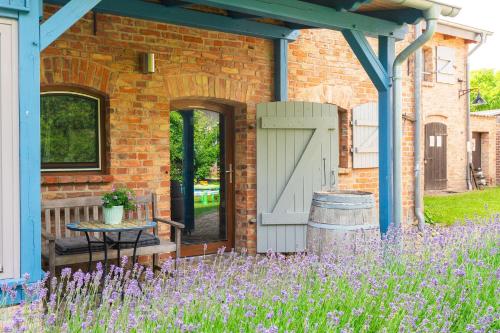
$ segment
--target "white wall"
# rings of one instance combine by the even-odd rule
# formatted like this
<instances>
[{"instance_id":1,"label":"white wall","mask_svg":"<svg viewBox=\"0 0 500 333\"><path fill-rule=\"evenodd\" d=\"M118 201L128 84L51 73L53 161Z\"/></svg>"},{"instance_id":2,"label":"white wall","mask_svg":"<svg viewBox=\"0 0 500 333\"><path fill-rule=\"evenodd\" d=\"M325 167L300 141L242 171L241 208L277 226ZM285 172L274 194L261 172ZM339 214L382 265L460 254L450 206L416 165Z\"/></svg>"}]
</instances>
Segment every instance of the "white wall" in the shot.
<instances>
[{"instance_id":1,"label":"white wall","mask_svg":"<svg viewBox=\"0 0 500 333\"><path fill-rule=\"evenodd\" d=\"M18 42L17 21L13 20L0 18L0 279L20 277L20 248L19 175L19 110L18 87Z\"/></svg>"}]
</instances>

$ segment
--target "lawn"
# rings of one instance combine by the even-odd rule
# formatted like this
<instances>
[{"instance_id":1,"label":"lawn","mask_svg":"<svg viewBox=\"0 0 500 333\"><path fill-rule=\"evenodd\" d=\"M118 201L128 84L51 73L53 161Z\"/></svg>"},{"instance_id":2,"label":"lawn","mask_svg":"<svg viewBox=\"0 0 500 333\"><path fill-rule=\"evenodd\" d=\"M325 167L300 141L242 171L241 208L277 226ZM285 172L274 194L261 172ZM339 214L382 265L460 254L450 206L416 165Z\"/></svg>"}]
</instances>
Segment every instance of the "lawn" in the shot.
<instances>
[{"instance_id":1,"label":"lawn","mask_svg":"<svg viewBox=\"0 0 500 333\"><path fill-rule=\"evenodd\" d=\"M493 214L500 213L500 187L486 189L481 191L475 191L457 194L439 195L429 195L424 197L425 213L427 222L450 225L458 221L462 221L465 219L471 219L491 216Z\"/></svg>"},{"instance_id":2,"label":"lawn","mask_svg":"<svg viewBox=\"0 0 500 333\"><path fill-rule=\"evenodd\" d=\"M209 202L206 204L204 204L200 202L195 202L194 207L195 214L195 218L198 218L204 215L214 212L218 211L220 206L220 203L215 201L216 202Z\"/></svg>"},{"instance_id":3,"label":"lawn","mask_svg":"<svg viewBox=\"0 0 500 333\"><path fill-rule=\"evenodd\" d=\"M96 333L126 332L130 333L177 332L225 333L240 332L276 333L293 332L498 332L500 328L497 293L499 289L500 257L498 248L500 223L494 222L488 224L472 223L431 230L418 234L413 229L404 231L402 242L393 247L392 239L359 245L355 255L317 257L313 255L298 254L289 256L271 253L259 256L240 254L220 255L210 261L201 258L183 260L175 270L172 261L165 262L159 274L139 266L127 272L125 259L120 267L114 267L105 278L101 268L91 274L79 271L63 270L61 278L50 283L52 293L48 294L46 280L30 287L25 286L26 300L14 313L8 323L7 332L57 333L61 332ZM4 296L13 293L4 287Z\"/></svg>"}]
</instances>

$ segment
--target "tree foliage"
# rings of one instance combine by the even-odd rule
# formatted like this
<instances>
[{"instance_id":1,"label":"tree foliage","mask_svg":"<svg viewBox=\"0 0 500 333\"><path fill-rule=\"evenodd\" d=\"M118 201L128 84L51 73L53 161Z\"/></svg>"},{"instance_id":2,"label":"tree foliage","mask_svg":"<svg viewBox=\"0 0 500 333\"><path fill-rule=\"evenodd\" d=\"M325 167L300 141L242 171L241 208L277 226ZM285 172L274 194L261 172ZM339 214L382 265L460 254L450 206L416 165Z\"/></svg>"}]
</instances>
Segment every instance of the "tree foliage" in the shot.
<instances>
[{"instance_id":1,"label":"tree foliage","mask_svg":"<svg viewBox=\"0 0 500 333\"><path fill-rule=\"evenodd\" d=\"M209 177L211 168L215 165L220 165L219 124L219 117L217 113L208 111L199 110L195 110L194 115L194 173L195 181L203 180ZM182 181L183 153L183 121L181 112L170 112L170 153L171 179L175 181Z\"/></svg>"},{"instance_id":2,"label":"tree foliage","mask_svg":"<svg viewBox=\"0 0 500 333\"><path fill-rule=\"evenodd\" d=\"M476 105L478 106L471 105L471 111L478 111L485 110L500 109L500 71L496 71L492 69L480 69L482 70L471 71L471 80L470 86L472 89L478 89L481 95L488 104L482 105ZM471 103L477 97L477 92L474 90L470 94L470 99Z\"/></svg>"},{"instance_id":3,"label":"tree foliage","mask_svg":"<svg viewBox=\"0 0 500 333\"><path fill-rule=\"evenodd\" d=\"M41 102L41 153L42 163L89 162L96 162L98 158L98 104L96 100L77 95L73 95L53 94L55 95L42 95Z\"/></svg>"}]
</instances>

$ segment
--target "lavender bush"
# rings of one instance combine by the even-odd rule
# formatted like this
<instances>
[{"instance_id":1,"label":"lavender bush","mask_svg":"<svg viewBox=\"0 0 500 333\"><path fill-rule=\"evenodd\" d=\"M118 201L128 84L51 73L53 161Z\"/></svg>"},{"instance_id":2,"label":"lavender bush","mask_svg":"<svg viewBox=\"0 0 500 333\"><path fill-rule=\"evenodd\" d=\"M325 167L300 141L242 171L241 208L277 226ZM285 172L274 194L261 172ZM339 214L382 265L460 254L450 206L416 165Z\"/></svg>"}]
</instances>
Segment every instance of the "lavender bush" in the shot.
<instances>
[{"instance_id":1,"label":"lavender bush","mask_svg":"<svg viewBox=\"0 0 500 333\"><path fill-rule=\"evenodd\" d=\"M414 231L406 231L397 245L391 240L366 245L354 255L340 257L332 256L319 257L302 254L287 257L273 253L256 257L243 254L218 255L212 260L193 259L179 262L178 269L174 269L174 262L166 260L160 273L153 273L150 269L137 265L130 270L125 270L126 258L120 267L112 267L104 278L102 267L91 273L63 269L60 279L48 278L34 285L24 287L28 299L16 311L7 328L12 332L281 332L500 332L499 304L500 254L500 224L497 218L488 223L460 225L419 234ZM12 296L13 291L5 289L3 295ZM100 289L101 279L105 279L102 293ZM46 282L50 285L51 293L45 288Z\"/></svg>"}]
</instances>

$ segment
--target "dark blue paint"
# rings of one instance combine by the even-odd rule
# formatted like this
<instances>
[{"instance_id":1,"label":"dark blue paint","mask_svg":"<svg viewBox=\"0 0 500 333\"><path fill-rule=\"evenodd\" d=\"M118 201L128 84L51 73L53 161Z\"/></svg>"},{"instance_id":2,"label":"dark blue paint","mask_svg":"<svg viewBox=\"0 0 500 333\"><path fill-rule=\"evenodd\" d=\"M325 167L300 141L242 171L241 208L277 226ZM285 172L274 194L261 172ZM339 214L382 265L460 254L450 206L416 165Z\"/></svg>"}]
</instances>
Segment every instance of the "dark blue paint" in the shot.
<instances>
[{"instance_id":1,"label":"dark blue paint","mask_svg":"<svg viewBox=\"0 0 500 333\"><path fill-rule=\"evenodd\" d=\"M379 90L379 151L379 218L380 228L382 235L386 233L393 220L392 216L393 194L393 160L392 127L392 97L392 91L390 83L388 89ZM395 39L389 37L379 36L379 58L380 62L390 78L392 75L392 66L395 56Z\"/></svg>"},{"instance_id":2,"label":"dark blue paint","mask_svg":"<svg viewBox=\"0 0 500 333\"><path fill-rule=\"evenodd\" d=\"M194 111L192 110L180 111L183 119L183 198L184 204L183 208L184 212L184 217L183 224L184 222L186 232L191 232L194 228L194 160Z\"/></svg>"},{"instance_id":3,"label":"dark blue paint","mask_svg":"<svg viewBox=\"0 0 500 333\"><path fill-rule=\"evenodd\" d=\"M368 41L362 32L351 30L341 30L344 37L348 43L365 70L378 91L387 90L389 86L389 77L386 70L369 44Z\"/></svg>"},{"instance_id":4,"label":"dark blue paint","mask_svg":"<svg viewBox=\"0 0 500 333\"><path fill-rule=\"evenodd\" d=\"M274 71L274 81L275 97L275 101L288 101L288 41L284 39L278 39L274 41L274 62L275 66Z\"/></svg>"}]
</instances>

